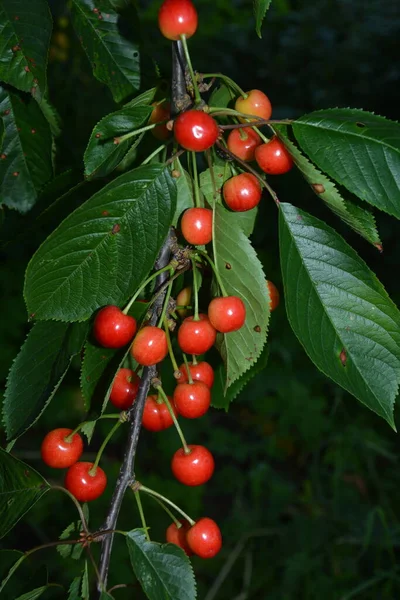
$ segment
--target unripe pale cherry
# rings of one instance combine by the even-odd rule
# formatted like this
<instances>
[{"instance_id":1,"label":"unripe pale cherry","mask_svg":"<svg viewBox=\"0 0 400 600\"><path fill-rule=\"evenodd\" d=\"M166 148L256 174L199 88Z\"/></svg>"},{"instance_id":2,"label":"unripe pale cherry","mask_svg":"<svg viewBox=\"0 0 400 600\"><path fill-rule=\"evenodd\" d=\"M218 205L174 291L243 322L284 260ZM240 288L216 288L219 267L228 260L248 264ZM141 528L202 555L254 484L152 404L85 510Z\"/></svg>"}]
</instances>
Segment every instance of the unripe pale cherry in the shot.
<instances>
[{"instance_id":1,"label":"unripe pale cherry","mask_svg":"<svg viewBox=\"0 0 400 600\"><path fill-rule=\"evenodd\" d=\"M226 203L229 208L234 211L241 212L251 210L259 204L261 198L262 192L261 186L257 178L252 173L242 173L231 178L224 183L223 190L223 196Z\"/></svg>"},{"instance_id":2,"label":"unripe pale cherry","mask_svg":"<svg viewBox=\"0 0 400 600\"><path fill-rule=\"evenodd\" d=\"M174 121L174 135L177 143L187 150L198 152L206 150L215 144L219 136L219 128L217 122L208 114L202 111L196 110L189 110L180 114Z\"/></svg>"},{"instance_id":3,"label":"unripe pale cherry","mask_svg":"<svg viewBox=\"0 0 400 600\"><path fill-rule=\"evenodd\" d=\"M192 288L193 287L189 286L182 289L178 294L176 298L176 306L186 306L190 305L192 296ZM188 311L186 308L177 309L177 307L176 311L182 319L187 315Z\"/></svg>"},{"instance_id":4,"label":"unripe pale cherry","mask_svg":"<svg viewBox=\"0 0 400 600\"><path fill-rule=\"evenodd\" d=\"M198 23L198 16L194 4L189 0L165 0L160 7L158 15L158 22L160 30L164 37L170 40L179 40L181 35L185 35L188 40L196 31Z\"/></svg>"},{"instance_id":5,"label":"unripe pale cherry","mask_svg":"<svg viewBox=\"0 0 400 600\"><path fill-rule=\"evenodd\" d=\"M241 328L245 322L246 314L246 309L242 300L238 296L216 297L210 303L208 309L208 316L212 325L218 332L227 333L235 331Z\"/></svg>"},{"instance_id":6,"label":"unripe pale cherry","mask_svg":"<svg viewBox=\"0 0 400 600\"><path fill-rule=\"evenodd\" d=\"M235 109L239 112L257 117L264 120L269 120L272 113L272 107L269 99L261 90L254 89L247 92L247 98L241 97L238 98L235 103ZM252 119L240 118L241 122L253 121L257 119Z\"/></svg>"},{"instance_id":7,"label":"unripe pale cherry","mask_svg":"<svg viewBox=\"0 0 400 600\"><path fill-rule=\"evenodd\" d=\"M204 245L212 241L212 210L205 208L191 208L184 211L181 221L181 228L182 234L188 243L194 245Z\"/></svg>"},{"instance_id":8,"label":"unripe pale cherry","mask_svg":"<svg viewBox=\"0 0 400 600\"><path fill-rule=\"evenodd\" d=\"M239 158L244 161L253 161L256 147L260 145L263 142L257 132L251 127L244 127L239 129L235 129L231 131L227 139L227 145L229 150Z\"/></svg>"},{"instance_id":9,"label":"unripe pale cherry","mask_svg":"<svg viewBox=\"0 0 400 600\"><path fill-rule=\"evenodd\" d=\"M255 153L256 160L261 170L270 175L279 175L288 172L293 166L293 160L290 154L282 142L277 137L273 137L270 141L257 147Z\"/></svg>"}]
</instances>

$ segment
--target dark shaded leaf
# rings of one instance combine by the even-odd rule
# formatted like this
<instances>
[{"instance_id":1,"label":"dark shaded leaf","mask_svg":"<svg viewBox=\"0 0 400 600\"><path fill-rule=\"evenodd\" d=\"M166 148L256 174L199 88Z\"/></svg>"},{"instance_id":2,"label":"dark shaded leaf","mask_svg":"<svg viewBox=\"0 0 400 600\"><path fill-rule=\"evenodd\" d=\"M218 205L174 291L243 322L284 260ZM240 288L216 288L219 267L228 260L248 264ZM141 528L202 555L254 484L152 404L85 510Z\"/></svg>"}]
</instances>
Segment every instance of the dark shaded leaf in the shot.
<instances>
[{"instance_id":1,"label":"dark shaded leaf","mask_svg":"<svg viewBox=\"0 0 400 600\"><path fill-rule=\"evenodd\" d=\"M262 38L261 29L264 18L268 9L269 9L272 0L253 0L253 5L256 22L256 32L259 38Z\"/></svg>"}]
</instances>

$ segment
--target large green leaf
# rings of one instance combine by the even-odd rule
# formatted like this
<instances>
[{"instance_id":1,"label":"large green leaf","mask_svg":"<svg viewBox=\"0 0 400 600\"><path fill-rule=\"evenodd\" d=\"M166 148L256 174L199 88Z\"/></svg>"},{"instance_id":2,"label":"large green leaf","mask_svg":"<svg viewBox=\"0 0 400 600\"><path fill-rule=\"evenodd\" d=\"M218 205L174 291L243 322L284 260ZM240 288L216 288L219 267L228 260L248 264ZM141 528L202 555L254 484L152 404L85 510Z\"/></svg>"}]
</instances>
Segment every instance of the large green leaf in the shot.
<instances>
[{"instance_id":1,"label":"large green leaf","mask_svg":"<svg viewBox=\"0 0 400 600\"><path fill-rule=\"evenodd\" d=\"M25 593L15 599L17 600L36 600L51 586L47 585L45 585Z\"/></svg>"},{"instance_id":2,"label":"large green leaf","mask_svg":"<svg viewBox=\"0 0 400 600\"><path fill-rule=\"evenodd\" d=\"M295 121L292 126L297 140L301 147L318 167L361 199L400 219L400 124L361 110L351 109L327 109L308 114Z\"/></svg>"},{"instance_id":3,"label":"large green leaf","mask_svg":"<svg viewBox=\"0 0 400 600\"><path fill-rule=\"evenodd\" d=\"M120 25L121 17L114 4L111 0L71 0L71 8L73 24L79 38L92 66L94 76L109 87L116 103L123 100L130 94L138 90L140 86L140 62L138 48L138 44L123 34ZM126 13L124 20L127 24L134 21L134 15L129 2L123 1L118 4L124 8L122 12Z\"/></svg>"},{"instance_id":4,"label":"large green leaf","mask_svg":"<svg viewBox=\"0 0 400 600\"><path fill-rule=\"evenodd\" d=\"M147 275L153 265L159 250L166 237L174 215L176 203L176 185L167 168L159 164L145 165L118 177L71 214L49 237L35 254L28 266L25 284L25 297L29 313L34 313L37 319L55 319L67 321L88 319L98 307L109 304L122 304Z\"/></svg>"},{"instance_id":5,"label":"large green leaf","mask_svg":"<svg viewBox=\"0 0 400 600\"><path fill-rule=\"evenodd\" d=\"M130 138L120 143L115 143L114 138L123 135L141 127L145 124L152 112L152 108L145 106L137 106L132 108L124 108L108 115L101 120L94 128L84 155L85 173L87 177L103 177L116 168L130 148L136 139L135 137Z\"/></svg>"},{"instance_id":6,"label":"large green leaf","mask_svg":"<svg viewBox=\"0 0 400 600\"><path fill-rule=\"evenodd\" d=\"M49 125L36 101L30 96L12 92L0 87L0 113L3 117L5 132L0 163L0 198L2 203L21 212L26 212L34 205L40 190L53 177L52 154L52 137Z\"/></svg>"},{"instance_id":7,"label":"large green leaf","mask_svg":"<svg viewBox=\"0 0 400 600\"><path fill-rule=\"evenodd\" d=\"M30 91L40 101L46 91L46 74L48 50L52 28L52 20L48 2L44 0L2 0L0 4L0 80L11 85L20 90L26 92Z\"/></svg>"},{"instance_id":8,"label":"large green leaf","mask_svg":"<svg viewBox=\"0 0 400 600\"><path fill-rule=\"evenodd\" d=\"M195 600L197 596L194 576L190 561L182 549L172 544L161 544L147 541L143 530L138 529L129 531L126 537L132 567L145 593L150 600Z\"/></svg>"},{"instance_id":9,"label":"large green leaf","mask_svg":"<svg viewBox=\"0 0 400 600\"><path fill-rule=\"evenodd\" d=\"M42 476L29 466L11 455L0 448L0 537L4 536L41 497L49 489L49 485Z\"/></svg>"},{"instance_id":10,"label":"large green leaf","mask_svg":"<svg viewBox=\"0 0 400 600\"><path fill-rule=\"evenodd\" d=\"M296 165L313 190L327 205L330 209L348 225L368 241L380 249L381 244L374 216L371 212L358 206L348 199L342 197L334 183L319 171L300 151L287 137L287 126L279 126L277 129L285 144L289 149L293 159Z\"/></svg>"},{"instance_id":11,"label":"large green leaf","mask_svg":"<svg viewBox=\"0 0 400 600\"><path fill-rule=\"evenodd\" d=\"M259 38L262 38L261 29L262 23L267 11L271 4L271 0L253 0L253 5L256 22L256 32Z\"/></svg>"},{"instance_id":12,"label":"large green leaf","mask_svg":"<svg viewBox=\"0 0 400 600\"><path fill-rule=\"evenodd\" d=\"M181 175L177 178L177 203L176 210L173 221L173 225L176 227L178 223L180 216L185 210L194 206L194 197L193 182L189 174L182 166L179 160L175 160L174 167Z\"/></svg>"},{"instance_id":13,"label":"large green leaf","mask_svg":"<svg viewBox=\"0 0 400 600\"><path fill-rule=\"evenodd\" d=\"M376 277L351 247L332 229L324 223L289 204L280 204L280 251L287 312L290 323L309 356L319 369L387 421L394 429L393 408L400 377L400 313Z\"/></svg>"},{"instance_id":14,"label":"large green leaf","mask_svg":"<svg viewBox=\"0 0 400 600\"><path fill-rule=\"evenodd\" d=\"M41 322L34 325L13 364L9 373L3 406L3 417L8 439L18 437L36 421L45 409L57 390L68 368L73 357L80 352L88 331L88 323L82 323L70 324L49 322Z\"/></svg>"}]
</instances>

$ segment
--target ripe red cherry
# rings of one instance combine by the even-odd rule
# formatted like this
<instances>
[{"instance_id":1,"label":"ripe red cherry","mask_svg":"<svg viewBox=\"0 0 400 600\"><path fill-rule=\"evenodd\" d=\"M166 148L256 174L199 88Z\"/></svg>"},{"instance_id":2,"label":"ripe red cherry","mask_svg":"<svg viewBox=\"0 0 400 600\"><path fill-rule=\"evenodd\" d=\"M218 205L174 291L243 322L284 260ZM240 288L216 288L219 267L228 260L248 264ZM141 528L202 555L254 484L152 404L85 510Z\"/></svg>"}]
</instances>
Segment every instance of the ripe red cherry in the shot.
<instances>
[{"instance_id":1,"label":"ripe red cherry","mask_svg":"<svg viewBox=\"0 0 400 600\"><path fill-rule=\"evenodd\" d=\"M189 370L193 381L201 381L211 389L213 385L214 381L214 371L210 364L205 361L201 361L196 364L189 363ZM177 380L179 384L184 383L188 383L189 379L186 365L182 364L179 369L181 373L181 377Z\"/></svg>"},{"instance_id":2,"label":"ripe red cherry","mask_svg":"<svg viewBox=\"0 0 400 600\"><path fill-rule=\"evenodd\" d=\"M232 296L214 298L210 303L208 309L208 316L212 325L218 332L226 333L238 330L243 326L246 316L246 309L244 304L240 297Z\"/></svg>"},{"instance_id":3,"label":"ripe red cherry","mask_svg":"<svg viewBox=\"0 0 400 600\"><path fill-rule=\"evenodd\" d=\"M196 245L204 245L208 243L212 240L212 210L205 208L190 208L185 211L182 217L181 226L182 233L185 239L189 244Z\"/></svg>"},{"instance_id":4,"label":"ripe red cherry","mask_svg":"<svg viewBox=\"0 0 400 600\"><path fill-rule=\"evenodd\" d=\"M120 368L114 380L110 395L110 400L113 405L122 410L125 410L132 406L137 394L140 382L140 379L133 370L126 368Z\"/></svg>"},{"instance_id":5,"label":"ripe red cherry","mask_svg":"<svg viewBox=\"0 0 400 600\"><path fill-rule=\"evenodd\" d=\"M194 320L194 316L188 317L184 320L179 328L177 337L179 346L184 353L198 355L202 354L209 350L215 342L216 336L216 331L205 314L199 314L199 320Z\"/></svg>"},{"instance_id":6,"label":"ripe red cherry","mask_svg":"<svg viewBox=\"0 0 400 600\"><path fill-rule=\"evenodd\" d=\"M67 471L65 479L65 487L79 502L86 502L94 500L100 496L105 490L107 482L107 478L103 470L98 465L94 474L90 472L93 467L93 463L89 462L76 462Z\"/></svg>"},{"instance_id":7,"label":"ripe red cherry","mask_svg":"<svg viewBox=\"0 0 400 600\"><path fill-rule=\"evenodd\" d=\"M99 311L96 316L94 321L93 330L94 337L100 345L110 348L119 348L130 342L136 333L137 326L135 318L128 315L123 314L119 307L112 305L108 305Z\"/></svg>"},{"instance_id":8,"label":"ripe red cherry","mask_svg":"<svg viewBox=\"0 0 400 600\"><path fill-rule=\"evenodd\" d=\"M76 432L70 441L65 440L74 430L66 428L57 428L48 433L43 440L41 447L41 453L42 459L46 465L55 468L67 468L78 461L83 451L83 442L81 436Z\"/></svg>"},{"instance_id":9,"label":"ripe red cherry","mask_svg":"<svg viewBox=\"0 0 400 600\"><path fill-rule=\"evenodd\" d=\"M177 143L187 150L198 152L204 151L213 146L219 136L219 128L217 122L208 114L202 111L196 110L189 110L182 113L175 119L174 126L174 135Z\"/></svg>"},{"instance_id":10,"label":"ripe red cherry","mask_svg":"<svg viewBox=\"0 0 400 600\"><path fill-rule=\"evenodd\" d=\"M169 120L170 118L170 104L167 102L159 103L155 102L151 104L154 108L150 116L149 120L149 124L151 124ZM150 131L154 137L162 141L166 140L170 137L171 133L167 128L165 123L158 125Z\"/></svg>"},{"instance_id":11,"label":"ripe red cherry","mask_svg":"<svg viewBox=\"0 0 400 600\"><path fill-rule=\"evenodd\" d=\"M273 137L268 143L260 145L255 152L255 158L260 168L266 173L272 175L277 175L287 173L293 166L293 160L290 154L287 150L284 145L277 137Z\"/></svg>"},{"instance_id":12,"label":"ripe red cherry","mask_svg":"<svg viewBox=\"0 0 400 600\"><path fill-rule=\"evenodd\" d=\"M242 128L232 130L227 139L227 145L229 150L239 158L244 161L250 161L254 160L255 149L263 142L257 132L250 127L244 127Z\"/></svg>"},{"instance_id":13,"label":"ripe red cherry","mask_svg":"<svg viewBox=\"0 0 400 600\"><path fill-rule=\"evenodd\" d=\"M277 288L271 281L267 280L266 281L267 285L270 299L270 311L272 311L276 309L279 304L280 300L280 296L279 292Z\"/></svg>"},{"instance_id":14,"label":"ripe red cherry","mask_svg":"<svg viewBox=\"0 0 400 600\"><path fill-rule=\"evenodd\" d=\"M131 353L133 357L140 365L149 366L154 365L162 361L168 353L167 341L165 332L160 328L153 326L145 326L139 331L134 340L131 349Z\"/></svg>"},{"instance_id":15,"label":"ripe red cherry","mask_svg":"<svg viewBox=\"0 0 400 600\"><path fill-rule=\"evenodd\" d=\"M173 396L174 402L179 414L186 418L192 419L201 417L208 411L211 401L211 397L210 388L205 384L199 381L196 381L192 383L179 383L175 388Z\"/></svg>"},{"instance_id":16,"label":"ripe red cherry","mask_svg":"<svg viewBox=\"0 0 400 600\"><path fill-rule=\"evenodd\" d=\"M233 177L226 181L223 187L223 196L226 203L229 208L234 211L242 212L250 210L259 204L261 198L262 192L261 186L258 180L253 174L247 173L243 173Z\"/></svg>"},{"instance_id":17,"label":"ripe red cherry","mask_svg":"<svg viewBox=\"0 0 400 600\"><path fill-rule=\"evenodd\" d=\"M186 535L187 543L192 551L197 555L205 559L214 557L220 550L222 546L222 537L221 532L217 524L211 519L207 517L203 517L196 522L188 531Z\"/></svg>"},{"instance_id":18,"label":"ripe red cherry","mask_svg":"<svg viewBox=\"0 0 400 600\"><path fill-rule=\"evenodd\" d=\"M174 544L178 546L183 549L187 556L191 556L193 553L190 548L186 540L187 531L190 529L190 525L185 519L180 520L181 525L178 529L177 524L173 523L166 529L166 541Z\"/></svg>"},{"instance_id":19,"label":"ripe red cherry","mask_svg":"<svg viewBox=\"0 0 400 600\"><path fill-rule=\"evenodd\" d=\"M206 483L211 477L214 471L215 465L213 456L204 446L198 445L189 445L188 448L192 451L186 455L183 448L178 449L175 453L172 459L171 466L172 471L177 480L188 486L197 486Z\"/></svg>"},{"instance_id":20,"label":"ripe red cherry","mask_svg":"<svg viewBox=\"0 0 400 600\"><path fill-rule=\"evenodd\" d=\"M269 99L262 91L255 89L247 92L247 98L241 97L238 98L235 103L235 109L238 111L248 115L253 115L262 119L269 120L272 113L272 107ZM257 119L249 119L241 118L241 122L251 121Z\"/></svg>"},{"instance_id":21,"label":"ripe red cherry","mask_svg":"<svg viewBox=\"0 0 400 600\"><path fill-rule=\"evenodd\" d=\"M160 431L169 428L174 423L166 404L158 399L157 395L151 395L146 398L143 415L142 424L144 428L150 431ZM169 401L176 416L177 412L173 402L172 398L168 397Z\"/></svg>"},{"instance_id":22,"label":"ripe red cherry","mask_svg":"<svg viewBox=\"0 0 400 600\"><path fill-rule=\"evenodd\" d=\"M198 23L198 19L197 12L191 0L165 0L159 9L158 18L158 22L160 30L164 37L170 40L179 40L181 35L185 35L189 39L196 31Z\"/></svg>"}]
</instances>

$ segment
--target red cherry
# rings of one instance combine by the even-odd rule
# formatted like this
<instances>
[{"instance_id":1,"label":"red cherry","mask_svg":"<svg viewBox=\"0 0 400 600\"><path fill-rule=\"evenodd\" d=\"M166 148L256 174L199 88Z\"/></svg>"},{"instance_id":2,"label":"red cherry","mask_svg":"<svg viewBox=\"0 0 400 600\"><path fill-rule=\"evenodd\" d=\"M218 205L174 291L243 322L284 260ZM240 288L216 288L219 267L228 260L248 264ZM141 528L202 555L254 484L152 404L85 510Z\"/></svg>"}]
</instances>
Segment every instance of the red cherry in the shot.
<instances>
[{"instance_id":1,"label":"red cherry","mask_svg":"<svg viewBox=\"0 0 400 600\"><path fill-rule=\"evenodd\" d=\"M174 126L174 133L177 143L187 150L198 152L204 151L213 146L219 136L219 128L217 122L208 114L202 111L196 110L189 110L182 113L175 119Z\"/></svg>"},{"instance_id":2,"label":"red cherry","mask_svg":"<svg viewBox=\"0 0 400 600\"><path fill-rule=\"evenodd\" d=\"M245 321L246 315L246 309L244 304L240 297L232 296L214 298L210 303L208 309L208 316L212 325L220 332L225 333L236 331L242 327Z\"/></svg>"},{"instance_id":3,"label":"red cherry","mask_svg":"<svg viewBox=\"0 0 400 600\"><path fill-rule=\"evenodd\" d=\"M277 137L273 137L269 142L258 147L255 152L255 158L260 168L266 173L272 175L277 175L287 173L293 166L293 159L282 142Z\"/></svg>"},{"instance_id":4,"label":"red cherry","mask_svg":"<svg viewBox=\"0 0 400 600\"><path fill-rule=\"evenodd\" d=\"M203 446L197 445L189 445L190 453L186 455L183 448L178 449L175 453L172 459L171 466L172 472L176 479L185 485L190 486L197 486L206 483L211 477L214 471L215 465L213 456L208 449Z\"/></svg>"},{"instance_id":5,"label":"red cherry","mask_svg":"<svg viewBox=\"0 0 400 600\"><path fill-rule=\"evenodd\" d=\"M119 307L112 305L108 305L100 310L97 314L94 321L93 330L94 337L100 345L110 348L120 348L130 342L136 333L137 326L135 318L128 315L123 314Z\"/></svg>"},{"instance_id":6,"label":"red cherry","mask_svg":"<svg viewBox=\"0 0 400 600\"><path fill-rule=\"evenodd\" d=\"M202 354L209 350L215 342L216 336L216 331L205 314L199 314L199 320L195 320L194 316L188 317L184 320L179 328L177 336L179 346L184 353L198 355Z\"/></svg>"},{"instance_id":7,"label":"red cherry","mask_svg":"<svg viewBox=\"0 0 400 600\"><path fill-rule=\"evenodd\" d=\"M271 281L267 280L266 279L270 301L270 311L272 311L276 309L279 304L280 300L280 296L279 292L277 288Z\"/></svg>"},{"instance_id":8,"label":"red cherry","mask_svg":"<svg viewBox=\"0 0 400 600\"><path fill-rule=\"evenodd\" d=\"M201 417L208 411L211 401L211 397L210 388L205 384L199 381L196 381L192 383L179 383L175 388L173 396L174 402L179 414L186 418L192 419Z\"/></svg>"},{"instance_id":9,"label":"red cherry","mask_svg":"<svg viewBox=\"0 0 400 600\"><path fill-rule=\"evenodd\" d=\"M186 536L187 532L190 528L190 525L185 519L180 520L181 525L179 529L175 523L171 523L166 532L166 541L174 544L178 546L183 549L187 556L191 556L193 553L190 548L186 540Z\"/></svg>"},{"instance_id":10,"label":"red cherry","mask_svg":"<svg viewBox=\"0 0 400 600\"><path fill-rule=\"evenodd\" d=\"M81 436L76 432L70 441L65 440L74 430L66 428L57 428L48 433L43 440L41 447L41 453L42 459L46 465L55 468L67 468L77 462L82 454L83 450L83 442Z\"/></svg>"},{"instance_id":11,"label":"red cherry","mask_svg":"<svg viewBox=\"0 0 400 600\"><path fill-rule=\"evenodd\" d=\"M151 104L154 108L149 119L149 124L165 121L170 119L170 104L167 102L159 103L155 102ZM159 140L163 141L169 138L172 132L168 130L165 123L162 124L157 126L151 130L152 135Z\"/></svg>"},{"instance_id":12,"label":"red cherry","mask_svg":"<svg viewBox=\"0 0 400 600\"><path fill-rule=\"evenodd\" d=\"M155 365L164 359L168 352L167 338L165 332L160 328L153 326L145 326L139 331L134 340L131 349L131 353L133 357L140 365L149 366Z\"/></svg>"},{"instance_id":13,"label":"red cherry","mask_svg":"<svg viewBox=\"0 0 400 600\"><path fill-rule=\"evenodd\" d=\"M185 211L182 217L181 226L182 233L185 239L189 244L196 245L204 245L208 243L212 240L212 210L205 208L190 208Z\"/></svg>"},{"instance_id":14,"label":"red cherry","mask_svg":"<svg viewBox=\"0 0 400 600\"><path fill-rule=\"evenodd\" d=\"M105 490L107 482L107 478L103 470L98 465L94 474L90 472L93 467L93 463L89 462L76 462L67 471L65 479L65 487L78 501L83 502L94 500L100 496Z\"/></svg>"},{"instance_id":15,"label":"red cherry","mask_svg":"<svg viewBox=\"0 0 400 600\"><path fill-rule=\"evenodd\" d=\"M187 543L192 551L197 555L205 559L214 557L220 550L222 546L222 537L221 532L217 524L211 519L207 517L203 517L196 522L188 531L186 535Z\"/></svg>"},{"instance_id":16,"label":"red cherry","mask_svg":"<svg viewBox=\"0 0 400 600\"><path fill-rule=\"evenodd\" d=\"M214 381L214 371L210 364L205 361L201 361L196 364L189 363L189 370L193 381L201 381L211 389L213 385ZM182 364L179 369L181 373L181 377L177 380L179 384L184 383L188 383L188 371L186 365Z\"/></svg>"},{"instance_id":17,"label":"red cherry","mask_svg":"<svg viewBox=\"0 0 400 600\"><path fill-rule=\"evenodd\" d=\"M223 196L228 207L234 211L242 212L250 210L259 204L261 198L262 192L261 186L258 180L253 174L247 173L243 173L233 177L226 181L223 187Z\"/></svg>"},{"instance_id":18,"label":"red cherry","mask_svg":"<svg viewBox=\"0 0 400 600\"><path fill-rule=\"evenodd\" d=\"M166 404L158 399L157 395L151 395L146 398L143 415L142 424L144 428L150 431L160 431L169 428L174 423ZM177 412L173 402L172 398L168 397L169 401L176 416Z\"/></svg>"},{"instance_id":19,"label":"red cherry","mask_svg":"<svg viewBox=\"0 0 400 600\"><path fill-rule=\"evenodd\" d=\"M131 407L136 397L140 383L140 379L133 370L126 368L122 368L116 373L110 395L110 400L113 405L122 410L125 410Z\"/></svg>"},{"instance_id":20,"label":"red cherry","mask_svg":"<svg viewBox=\"0 0 400 600\"><path fill-rule=\"evenodd\" d=\"M272 107L269 99L262 91L255 89L247 92L247 98L241 97L238 98L235 103L235 109L238 111L248 115L253 115L261 119L268 120L270 119L272 112ZM257 120L255 119L249 119L241 118L240 120L243 122Z\"/></svg>"},{"instance_id":21,"label":"red cherry","mask_svg":"<svg viewBox=\"0 0 400 600\"><path fill-rule=\"evenodd\" d=\"M158 18L159 27L163 36L170 40L179 40L181 35L185 35L189 39L196 31L198 23L198 19L197 12L191 0L165 0L159 9Z\"/></svg>"},{"instance_id":22,"label":"red cherry","mask_svg":"<svg viewBox=\"0 0 400 600\"><path fill-rule=\"evenodd\" d=\"M232 130L227 139L227 145L229 150L239 158L244 161L250 161L254 160L255 148L263 142L257 132L250 127L244 127L242 128Z\"/></svg>"}]
</instances>

